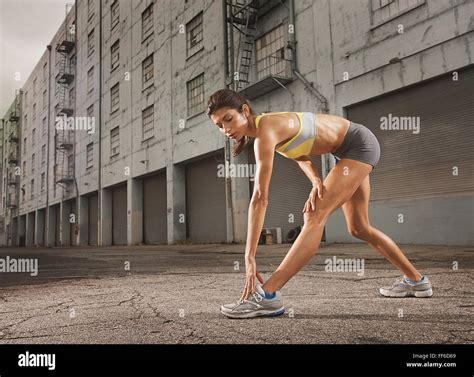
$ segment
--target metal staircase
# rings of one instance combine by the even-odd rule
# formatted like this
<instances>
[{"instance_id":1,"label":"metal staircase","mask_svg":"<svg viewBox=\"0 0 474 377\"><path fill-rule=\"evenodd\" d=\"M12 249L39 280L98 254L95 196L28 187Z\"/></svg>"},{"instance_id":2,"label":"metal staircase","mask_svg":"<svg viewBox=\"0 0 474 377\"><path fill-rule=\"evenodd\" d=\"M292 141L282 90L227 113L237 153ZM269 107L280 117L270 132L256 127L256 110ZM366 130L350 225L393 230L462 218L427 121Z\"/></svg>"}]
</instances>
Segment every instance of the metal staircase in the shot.
<instances>
[{"instance_id":1,"label":"metal staircase","mask_svg":"<svg viewBox=\"0 0 474 377\"><path fill-rule=\"evenodd\" d=\"M255 4L254 0L230 0L229 4L232 10L230 20L235 28L239 31L237 45L236 66L236 70L233 74L236 82L236 89L239 90L243 89L249 85L250 81L250 70L252 62L252 58L254 47L256 33L257 13L258 9Z\"/></svg>"},{"instance_id":2,"label":"metal staircase","mask_svg":"<svg viewBox=\"0 0 474 377\"><path fill-rule=\"evenodd\" d=\"M13 108L8 118L9 123L8 136L8 145L7 149L8 157L7 182L6 205L10 210L12 210L18 207L17 194L19 179L15 172L20 160L20 147L19 143L20 135L21 102L21 97L22 93L21 90L16 90Z\"/></svg>"},{"instance_id":3,"label":"metal staircase","mask_svg":"<svg viewBox=\"0 0 474 377\"><path fill-rule=\"evenodd\" d=\"M257 28L257 21L262 19L274 9L282 6L288 8L284 0L226 0L226 17L228 38L227 42L228 46L229 79L226 85L239 92L246 98L251 99L264 95L273 90L283 87L294 79L291 68L292 58L285 58L285 48L280 52L263 57L267 60L268 72L257 72L257 60L256 41L263 32ZM238 35L235 39L233 34Z\"/></svg>"},{"instance_id":4,"label":"metal staircase","mask_svg":"<svg viewBox=\"0 0 474 377\"><path fill-rule=\"evenodd\" d=\"M67 184L74 182L74 158L72 158L74 151L74 131L72 127L69 127L69 121L74 114L74 105L71 94L72 86L75 80L75 15L71 12L73 5L66 3L66 19L64 23L65 29L63 34L56 47L56 50L60 58L59 65L59 73L56 77L59 85L58 100L58 109L55 121L55 153L54 176L55 183L67 189Z\"/></svg>"}]
</instances>

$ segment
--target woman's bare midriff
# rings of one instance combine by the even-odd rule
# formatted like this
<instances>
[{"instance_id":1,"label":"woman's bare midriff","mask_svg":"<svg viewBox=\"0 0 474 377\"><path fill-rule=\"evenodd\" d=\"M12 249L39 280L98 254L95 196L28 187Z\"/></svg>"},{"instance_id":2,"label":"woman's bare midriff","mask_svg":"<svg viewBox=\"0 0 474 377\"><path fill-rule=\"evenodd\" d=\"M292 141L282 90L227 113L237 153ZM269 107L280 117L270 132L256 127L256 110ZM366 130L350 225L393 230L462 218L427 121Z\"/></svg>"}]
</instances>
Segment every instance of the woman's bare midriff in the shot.
<instances>
[{"instance_id":1,"label":"woman's bare midriff","mask_svg":"<svg viewBox=\"0 0 474 377\"><path fill-rule=\"evenodd\" d=\"M348 130L350 123L349 121L341 117L332 115L318 113L315 117L316 137L311 151L311 155L319 155L327 153L332 153L338 149L342 144Z\"/></svg>"},{"instance_id":2,"label":"woman's bare midriff","mask_svg":"<svg viewBox=\"0 0 474 377\"><path fill-rule=\"evenodd\" d=\"M349 127L350 122L342 117L332 115L316 113L315 117L316 137L311 151L311 155L319 155L336 151L342 143ZM283 145L295 136L299 129L299 119L297 115L293 113L285 114L270 114L272 118L272 123L276 124L280 127L276 127L278 138L282 141L277 144L276 148ZM291 119L296 126L296 127L290 129L287 125Z\"/></svg>"}]
</instances>

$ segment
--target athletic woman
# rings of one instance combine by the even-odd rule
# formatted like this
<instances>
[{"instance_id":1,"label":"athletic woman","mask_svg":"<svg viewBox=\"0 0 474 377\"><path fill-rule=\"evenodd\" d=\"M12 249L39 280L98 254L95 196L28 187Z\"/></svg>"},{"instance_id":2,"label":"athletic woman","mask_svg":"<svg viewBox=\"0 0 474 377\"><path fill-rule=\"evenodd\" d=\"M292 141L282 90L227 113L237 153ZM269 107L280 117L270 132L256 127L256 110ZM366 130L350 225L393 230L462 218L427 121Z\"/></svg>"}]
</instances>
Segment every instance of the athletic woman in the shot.
<instances>
[{"instance_id":1,"label":"athletic woman","mask_svg":"<svg viewBox=\"0 0 474 377\"><path fill-rule=\"evenodd\" d=\"M333 115L305 112L279 112L255 115L248 102L237 92L224 88L211 95L208 101L207 115L223 134L236 142L233 151L234 156L238 155L252 140L256 162L256 174L253 194L249 205L248 230L245 252L246 276L245 285L239 302L221 306L221 313L232 318L245 318L280 315L285 311L279 290L315 255L319 247L324 226L330 214L342 206L349 233L367 243L401 271L405 275L390 287L380 288L380 293L387 297L431 297L432 288L427 276L422 276L410 262L393 240L379 230L370 225L368 217L368 207L370 192L369 175L376 165L380 156L380 147L375 135L364 126ZM281 264L265 283L256 268L256 252L268 203L269 187L275 151L288 158L295 160L313 185L303 209L304 226ZM323 183L309 157L329 153L334 155L336 162Z\"/></svg>"}]
</instances>

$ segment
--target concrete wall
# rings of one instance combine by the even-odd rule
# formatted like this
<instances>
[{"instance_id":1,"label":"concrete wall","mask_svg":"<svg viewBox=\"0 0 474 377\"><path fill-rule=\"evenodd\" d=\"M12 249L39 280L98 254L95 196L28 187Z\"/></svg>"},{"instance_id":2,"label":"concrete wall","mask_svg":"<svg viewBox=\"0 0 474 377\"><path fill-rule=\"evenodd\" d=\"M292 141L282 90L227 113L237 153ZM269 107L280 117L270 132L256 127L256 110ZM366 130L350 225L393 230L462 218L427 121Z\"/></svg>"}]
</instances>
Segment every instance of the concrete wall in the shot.
<instances>
[{"instance_id":1,"label":"concrete wall","mask_svg":"<svg viewBox=\"0 0 474 377\"><path fill-rule=\"evenodd\" d=\"M89 106L94 105L95 132L90 134L83 130L75 131L75 171L78 189L72 185L66 190L54 184L54 155L55 79L58 72L56 46L65 30L63 24L51 41L51 63L47 49L23 85L24 101L22 120L27 116L27 123L22 130L28 141L21 162L26 161L26 177L21 179L20 186L25 185L26 195L20 206L20 216L79 196L78 203L79 242L83 244L88 240L87 195L98 191L100 204L99 245L112 244L111 190L115 185L128 184L127 240L129 244L142 243L143 233L140 179L153 172L166 172L167 188L167 230L169 243L185 239L187 230L176 218L186 212L184 168L187 163L195 158L223 148L225 139L211 124L204 112L188 115L186 82L204 72L205 97L225 86L222 2L207 0L190 2L163 0L154 5L154 37L142 43L141 14L151 4L150 0L120 2L120 23L111 31L110 1L103 4L101 19L99 10L100 0L93 0L93 17L89 18L86 0L77 0L77 68L75 80L75 115L86 117ZM377 26L371 25L370 0L297 0L295 4L296 57L298 70L327 98L330 113L344 116L344 107L473 63L472 1L427 2L393 20ZM255 112L292 110L320 112L320 103L301 81L296 79L283 88L252 100ZM248 184L233 182L234 222L234 239L244 241L246 237ZM187 23L202 10L204 49L186 58L186 33L180 33L180 26ZM400 242L424 239L414 233L391 227L391 217L384 218L384 212L395 203L371 203L371 216L383 227L388 227ZM288 10L280 6L260 18L257 31L261 34L280 24L289 22ZM350 240L337 212L326 225L328 241ZM154 138L144 141L142 135L142 111L152 104L154 109ZM144 89L142 83L142 61L154 54L154 81L152 86ZM41 166L41 146L48 142L41 130L43 117L48 117L49 154L45 165ZM120 86L120 110L110 114L110 90L118 82ZM110 130L119 125L119 155L110 156ZM120 65L111 72L110 47L120 40ZM48 209L45 213L46 243L51 246L55 232ZM431 201L416 202L415 211L422 216L429 211ZM49 192L40 192L41 173L48 170ZM86 151L88 143L93 143L93 166L86 168ZM87 72L94 66L94 90L88 93ZM95 48L93 54L88 54L88 34L94 29ZM44 62L51 67L51 88L43 76ZM447 209L459 204L459 199L453 197L442 199ZM46 88L51 109L42 105L42 94ZM35 195L30 199L30 182L33 177L35 181ZM31 174L31 153L36 155L35 173ZM449 226L458 226L451 208ZM423 242L436 243L443 241L427 236ZM33 128L37 128L35 147L31 143ZM58 221L66 215L67 206L62 206ZM28 222L23 216L19 224L20 232ZM415 204L411 199L395 205L408 206ZM473 242L470 238L461 237L458 242ZM36 103L36 115L33 123L33 103ZM388 60L397 57L398 63L390 64ZM399 24L403 25L403 33L399 33ZM68 240L69 235L62 235L61 239ZM242 156L233 162L242 163ZM102 51L98 48L102 37Z\"/></svg>"}]
</instances>

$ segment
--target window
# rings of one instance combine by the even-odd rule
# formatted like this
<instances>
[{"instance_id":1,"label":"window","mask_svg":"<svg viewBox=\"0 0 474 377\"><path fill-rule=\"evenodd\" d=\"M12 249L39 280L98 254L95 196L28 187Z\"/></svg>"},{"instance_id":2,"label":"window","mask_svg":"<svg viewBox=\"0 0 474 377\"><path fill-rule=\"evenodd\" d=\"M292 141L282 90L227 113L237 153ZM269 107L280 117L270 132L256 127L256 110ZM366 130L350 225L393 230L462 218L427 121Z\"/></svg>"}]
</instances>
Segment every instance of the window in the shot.
<instances>
[{"instance_id":1,"label":"window","mask_svg":"<svg viewBox=\"0 0 474 377\"><path fill-rule=\"evenodd\" d=\"M153 55L151 55L145 59L142 63L142 73L143 71L142 79L142 83L144 89L153 83L154 70L153 59Z\"/></svg>"},{"instance_id":2,"label":"window","mask_svg":"<svg viewBox=\"0 0 474 377\"><path fill-rule=\"evenodd\" d=\"M86 154L86 169L88 169L92 167L93 165L93 142L92 142L87 145Z\"/></svg>"},{"instance_id":3,"label":"window","mask_svg":"<svg viewBox=\"0 0 474 377\"><path fill-rule=\"evenodd\" d=\"M43 109L46 109L47 105L47 92L45 89L43 92Z\"/></svg>"},{"instance_id":4,"label":"window","mask_svg":"<svg viewBox=\"0 0 474 377\"><path fill-rule=\"evenodd\" d=\"M26 176L26 161L23 161L22 176L24 179Z\"/></svg>"},{"instance_id":5,"label":"window","mask_svg":"<svg viewBox=\"0 0 474 377\"><path fill-rule=\"evenodd\" d=\"M58 94L60 90L61 85L60 85L58 81L59 81L60 74L57 74L55 80L55 96L57 99L58 95Z\"/></svg>"},{"instance_id":6,"label":"window","mask_svg":"<svg viewBox=\"0 0 474 377\"><path fill-rule=\"evenodd\" d=\"M74 176L74 156L75 155L71 154L67 156L68 172L67 174L69 178L75 177Z\"/></svg>"},{"instance_id":7,"label":"window","mask_svg":"<svg viewBox=\"0 0 474 377\"><path fill-rule=\"evenodd\" d=\"M73 86L69 91L69 106L70 108L74 108L75 100L75 89Z\"/></svg>"},{"instance_id":8,"label":"window","mask_svg":"<svg viewBox=\"0 0 474 377\"><path fill-rule=\"evenodd\" d=\"M35 145L36 137L36 128L33 128L32 133L32 147L36 146Z\"/></svg>"},{"instance_id":9,"label":"window","mask_svg":"<svg viewBox=\"0 0 474 377\"><path fill-rule=\"evenodd\" d=\"M31 174L34 174L35 170L35 155L33 152L31 159Z\"/></svg>"},{"instance_id":10,"label":"window","mask_svg":"<svg viewBox=\"0 0 474 377\"><path fill-rule=\"evenodd\" d=\"M45 190L45 173L41 173L41 192L44 192Z\"/></svg>"},{"instance_id":11,"label":"window","mask_svg":"<svg viewBox=\"0 0 474 377\"><path fill-rule=\"evenodd\" d=\"M26 154L27 144L27 139L26 136L23 140L23 152L24 156Z\"/></svg>"},{"instance_id":12,"label":"window","mask_svg":"<svg viewBox=\"0 0 474 377\"><path fill-rule=\"evenodd\" d=\"M28 91L25 91L24 98L25 107L27 106L28 98Z\"/></svg>"},{"instance_id":13,"label":"window","mask_svg":"<svg viewBox=\"0 0 474 377\"><path fill-rule=\"evenodd\" d=\"M187 56L191 56L198 51L203 47L203 24L202 26L203 18L203 14L201 11L199 14L186 24L187 42Z\"/></svg>"},{"instance_id":14,"label":"window","mask_svg":"<svg viewBox=\"0 0 474 377\"><path fill-rule=\"evenodd\" d=\"M280 25L256 40L256 51L257 73L257 78L261 79L270 75L279 75L284 74L287 67L284 54L285 50L285 46L283 30L283 25Z\"/></svg>"},{"instance_id":15,"label":"window","mask_svg":"<svg viewBox=\"0 0 474 377\"><path fill-rule=\"evenodd\" d=\"M118 126L111 130L110 135L110 155L111 157L115 156L119 154L119 126Z\"/></svg>"},{"instance_id":16,"label":"window","mask_svg":"<svg viewBox=\"0 0 474 377\"><path fill-rule=\"evenodd\" d=\"M142 111L142 136L143 140L151 139L154 135L154 107L153 105L149 107Z\"/></svg>"},{"instance_id":17,"label":"window","mask_svg":"<svg viewBox=\"0 0 474 377\"><path fill-rule=\"evenodd\" d=\"M119 22L120 13L119 12L119 2L120 1L116 0L111 4L111 29L112 31Z\"/></svg>"},{"instance_id":18,"label":"window","mask_svg":"<svg viewBox=\"0 0 474 377\"><path fill-rule=\"evenodd\" d=\"M25 200L26 194L26 189L24 184L22 187L22 202L26 201Z\"/></svg>"},{"instance_id":19,"label":"window","mask_svg":"<svg viewBox=\"0 0 474 377\"><path fill-rule=\"evenodd\" d=\"M153 34L153 4L151 4L142 14L142 41L143 41Z\"/></svg>"},{"instance_id":20,"label":"window","mask_svg":"<svg viewBox=\"0 0 474 377\"><path fill-rule=\"evenodd\" d=\"M87 90L88 94L93 92L94 88L94 66L92 66L89 70L87 74Z\"/></svg>"},{"instance_id":21,"label":"window","mask_svg":"<svg viewBox=\"0 0 474 377\"><path fill-rule=\"evenodd\" d=\"M110 96L111 98L111 108L110 113L112 113L119 109L120 105L119 87L119 83L118 83L112 87Z\"/></svg>"},{"instance_id":22,"label":"window","mask_svg":"<svg viewBox=\"0 0 474 377\"><path fill-rule=\"evenodd\" d=\"M112 71L119 66L119 42L121 41L117 40L111 47L111 71Z\"/></svg>"},{"instance_id":23,"label":"window","mask_svg":"<svg viewBox=\"0 0 474 377\"><path fill-rule=\"evenodd\" d=\"M69 72L72 73L75 71L76 63L76 56L74 53L69 59Z\"/></svg>"},{"instance_id":24,"label":"window","mask_svg":"<svg viewBox=\"0 0 474 377\"><path fill-rule=\"evenodd\" d=\"M393 18L406 12L426 2L423 0L372 0L372 23L376 25Z\"/></svg>"},{"instance_id":25,"label":"window","mask_svg":"<svg viewBox=\"0 0 474 377\"><path fill-rule=\"evenodd\" d=\"M36 102L35 104L34 102L33 107L32 113L33 113L32 117L33 119L33 123L35 122L36 118Z\"/></svg>"},{"instance_id":26,"label":"window","mask_svg":"<svg viewBox=\"0 0 474 377\"><path fill-rule=\"evenodd\" d=\"M42 145L41 152L41 166L44 166L46 162L46 145L44 145L46 144Z\"/></svg>"},{"instance_id":27,"label":"window","mask_svg":"<svg viewBox=\"0 0 474 377\"><path fill-rule=\"evenodd\" d=\"M43 81L47 81L46 80L48 76L47 65L47 61L45 64L44 62L43 69Z\"/></svg>"},{"instance_id":28,"label":"window","mask_svg":"<svg viewBox=\"0 0 474 377\"><path fill-rule=\"evenodd\" d=\"M46 135L47 126L46 122L47 118L45 116L42 121L42 134L43 136Z\"/></svg>"},{"instance_id":29,"label":"window","mask_svg":"<svg viewBox=\"0 0 474 377\"><path fill-rule=\"evenodd\" d=\"M94 116L94 104L93 104L87 108L87 112L88 122L89 122L93 121L91 120Z\"/></svg>"},{"instance_id":30,"label":"window","mask_svg":"<svg viewBox=\"0 0 474 377\"><path fill-rule=\"evenodd\" d=\"M88 35L88 56L90 56L94 51L94 29L92 29L92 30Z\"/></svg>"},{"instance_id":31,"label":"window","mask_svg":"<svg viewBox=\"0 0 474 377\"><path fill-rule=\"evenodd\" d=\"M88 12L88 20L90 20L94 15L94 5L93 0L88 0L87 6Z\"/></svg>"},{"instance_id":32,"label":"window","mask_svg":"<svg viewBox=\"0 0 474 377\"><path fill-rule=\"evenodd\" d=\"M33 81L33 93L34 97L36 95L37 85L37 79L36 77Z\"/></svg>"},{"instance_id":33,"label":"window","mask_svg":"<svg viewBox=\"0 0 474 377\"><path fill-rule=\"evenodd\" d=\"M204 101L205 103L204 94L204 74L202 74L187 82L187 104L188 116L192 115L199 112L204 111Z\"/></svg>"},{"instance_id":34,"label":"window","mask_svg":"<svg viewBox=\"0 0 474 377\"><path fill-rule=\"evenodd\" d=\"M28 122L28 118L26 114L24 117L24 127L26 130Z\"/></svg>"},{"instance_id":35,"label":"window","mask_svg":"<svg viewBox=\"0 0 474 377\"><path fill-rule=\"evenodd\" d=\"M87 115L88 119L87 120L87 124L91 127L88 131L89 136L93 131L93 125L95 124L94 113L94 104L93 104L87 108Z\"/></svg>"},{"instance_id":36,"label":"window","mask_svg":"<svg viewBox=\"0 0 474 377\"><path fill-rule=\"evenodd\" d=\"M31 190L30 194L30 198L33 198L34 196L34 179L31 179L30 184L30 190Z\"/></svg>"}]
</instances>

